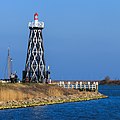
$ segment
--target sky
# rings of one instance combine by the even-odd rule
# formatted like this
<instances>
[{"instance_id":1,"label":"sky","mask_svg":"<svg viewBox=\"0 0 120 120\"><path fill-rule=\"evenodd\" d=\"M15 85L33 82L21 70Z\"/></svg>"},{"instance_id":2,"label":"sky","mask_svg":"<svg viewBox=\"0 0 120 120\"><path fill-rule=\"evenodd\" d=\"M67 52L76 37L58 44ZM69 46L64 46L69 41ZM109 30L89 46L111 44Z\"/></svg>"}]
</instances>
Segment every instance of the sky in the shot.
<instances>
[{"instance_id":1,"label":"sky","mask_svg":"<svg viewBox=\"0 0 120 120\"><path fill-rule=\"evenodd\" d=\"M33 16L36 11L39 15L39 20L45 22L45 27L43 30L43 34L45 53L45 59L46 65L50 65L51 74L51 78L55 80L101 80L105 78L105 76L110 76L111 79L120 79L120 0L58 0L22 0L18 1L14 0L10 1L9 0L5 0L0 2L0 78L5 78L7 59L7 50L10 46L10 53L13 60L13 71L17 71L17 73L20 79L22 78L22 71L25 67L25 62L27 53L27 49L29 33L28 22L33 20Z\"/></svg>"}]
</instances>

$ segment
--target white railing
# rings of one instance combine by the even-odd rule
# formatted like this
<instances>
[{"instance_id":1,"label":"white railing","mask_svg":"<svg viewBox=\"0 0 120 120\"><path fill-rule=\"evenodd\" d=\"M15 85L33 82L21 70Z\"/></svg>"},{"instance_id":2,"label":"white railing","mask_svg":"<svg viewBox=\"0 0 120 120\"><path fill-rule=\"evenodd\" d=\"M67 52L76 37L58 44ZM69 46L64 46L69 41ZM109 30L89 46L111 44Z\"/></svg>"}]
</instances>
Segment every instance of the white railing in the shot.
<instances>
[{"instance_id":1,"label":"white railing","mask_svg":"<svg viewBox=\"0 0 120 120\"><path fill-rule=\"evenodd\" d=\"M73 83L67 82L65 83L64 81L60 81L58 85L59 86L65 88L79 89L82 90L98 90L98 82L94 82L92 83L88 82L84 83L86 82L79 82Z\"/></svg>"},{"instance_id":2,"label":"white railing","mask_svg":"<svg viewBox=\"0 0 120 120\"><path fill-rule=\"evenodd\" d=\"M44 28L44 22L36 22L38 23L33 22L29 22L28 26L34 28L32 27Z\"/></svg>"}]
</instances>

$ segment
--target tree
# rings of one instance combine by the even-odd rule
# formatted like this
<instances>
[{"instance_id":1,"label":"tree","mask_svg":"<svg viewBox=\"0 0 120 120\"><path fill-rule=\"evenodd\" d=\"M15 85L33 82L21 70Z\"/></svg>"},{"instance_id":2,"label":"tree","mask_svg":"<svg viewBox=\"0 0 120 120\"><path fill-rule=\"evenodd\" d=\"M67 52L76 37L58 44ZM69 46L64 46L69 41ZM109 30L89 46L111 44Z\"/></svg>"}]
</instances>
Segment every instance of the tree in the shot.
<instances>
[{"instance_id":1,"label":"tree","mask_svg":"<svg viewBox=\"0 0 120 120\"><path fill-rule=\"evenodd\" d=\"M106 81L110 81L110 78L111 77L107 76L103 79Z\"/></svg>"}]
</instances>

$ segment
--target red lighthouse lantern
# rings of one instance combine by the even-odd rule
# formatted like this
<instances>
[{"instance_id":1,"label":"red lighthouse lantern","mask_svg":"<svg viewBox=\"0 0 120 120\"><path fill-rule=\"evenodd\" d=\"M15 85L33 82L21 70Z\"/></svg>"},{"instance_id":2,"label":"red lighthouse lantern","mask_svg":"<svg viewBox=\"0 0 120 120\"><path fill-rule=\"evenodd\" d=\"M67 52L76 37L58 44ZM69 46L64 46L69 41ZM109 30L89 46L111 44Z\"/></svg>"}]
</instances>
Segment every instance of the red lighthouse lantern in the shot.
<instances>
[{"instance_id":1,"label":"red lighthouse lantern","mask_svg":"<svg viewBox=\"0 0 120 120\"><path fill-rule=\"evenodd\" d=\"M38 20L38 13L35 13L34 15L34 19L35 21Z\"/></svg>"}]
</instances>

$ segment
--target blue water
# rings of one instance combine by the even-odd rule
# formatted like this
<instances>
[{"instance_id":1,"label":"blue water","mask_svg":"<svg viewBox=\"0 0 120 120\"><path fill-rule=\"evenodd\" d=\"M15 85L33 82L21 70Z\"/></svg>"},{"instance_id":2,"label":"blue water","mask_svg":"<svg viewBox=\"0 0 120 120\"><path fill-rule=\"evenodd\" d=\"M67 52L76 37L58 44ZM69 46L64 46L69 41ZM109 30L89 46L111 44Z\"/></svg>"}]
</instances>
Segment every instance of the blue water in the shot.
<instances>
[{"instance_id":1,"label":"blue water","mask_svg":"<svg viewBox=\"0 0 120 120\"><path fill-rule=\"evenodd\" d=\"M100 86L99 89L100 92L109 96L109 98L104 99L87 101L83 102L68 103L52 105L42 106L27 108L17 109L1 110L0 113L0 120L120 120L120 86Z\"/></svg>"}]
</instances>

